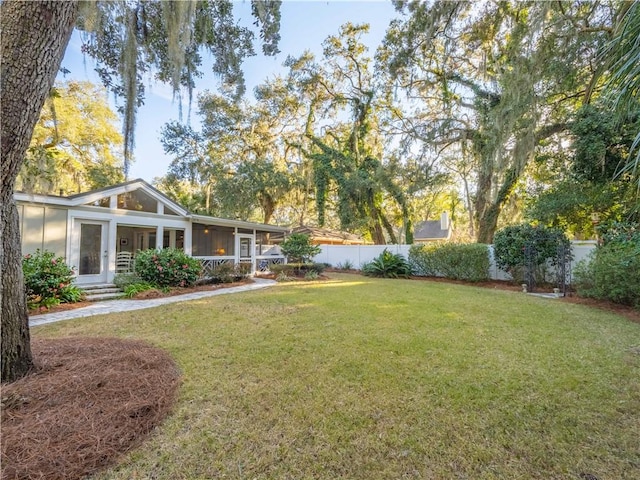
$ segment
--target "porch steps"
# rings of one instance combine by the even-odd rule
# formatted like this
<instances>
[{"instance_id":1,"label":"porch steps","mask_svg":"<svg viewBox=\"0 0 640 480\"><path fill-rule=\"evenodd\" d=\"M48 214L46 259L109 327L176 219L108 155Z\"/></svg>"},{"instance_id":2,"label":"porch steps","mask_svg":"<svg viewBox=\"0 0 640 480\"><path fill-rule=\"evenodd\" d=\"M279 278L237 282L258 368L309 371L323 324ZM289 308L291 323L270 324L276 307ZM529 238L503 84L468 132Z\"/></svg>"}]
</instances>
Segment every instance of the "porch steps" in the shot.
<instances>
[{"instance_id":1,"label":"porch steps","mask_svg":"<svg viewBox=\"0 0 640 480\"><path fill-rule=\"evenodd\" d=\"M97 284L95 285L89 285L82 287L83 291L84 291L86 300L94 302L97 301L109 300L118 298L122 298L124 292L113 284Z\"/></svg>"}]
</instances>

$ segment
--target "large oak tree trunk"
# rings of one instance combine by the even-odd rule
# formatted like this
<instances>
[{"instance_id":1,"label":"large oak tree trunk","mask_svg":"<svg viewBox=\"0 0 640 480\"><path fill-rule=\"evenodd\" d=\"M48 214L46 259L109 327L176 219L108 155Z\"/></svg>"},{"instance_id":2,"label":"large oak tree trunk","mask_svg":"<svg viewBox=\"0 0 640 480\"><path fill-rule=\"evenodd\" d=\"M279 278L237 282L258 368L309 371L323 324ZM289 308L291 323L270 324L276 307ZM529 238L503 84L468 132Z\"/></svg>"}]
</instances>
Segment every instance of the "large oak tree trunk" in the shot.
<instances>
[{"instance_id":1,"label":"large oak tree trunk","mask_svg":"<svg viewBox=\"0 0 640 480\"><path fill-rule=\"evenodd\" d=\"M2 35L0 42L1 69L0 74L1 161L0 228L0 264L1 286L0 294L1 314L1 381L13 381L26 374L32 365L28 321L21 262L22 258L18 214L13 198L13 189L36 123L47 96L53 84L78 14L78 5L76 1L34 1L4 0L0 5L0 23Z\"/></svg>"}]
</instances>

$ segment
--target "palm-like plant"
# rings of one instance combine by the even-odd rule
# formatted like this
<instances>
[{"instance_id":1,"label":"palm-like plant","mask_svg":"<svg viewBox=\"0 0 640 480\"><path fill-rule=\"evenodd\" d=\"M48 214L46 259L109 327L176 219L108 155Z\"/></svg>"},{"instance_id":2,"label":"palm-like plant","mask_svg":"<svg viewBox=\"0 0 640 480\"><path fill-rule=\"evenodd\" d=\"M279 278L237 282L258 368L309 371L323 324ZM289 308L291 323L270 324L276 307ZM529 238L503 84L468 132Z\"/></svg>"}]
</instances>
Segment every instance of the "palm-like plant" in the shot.
<instances>
[{"instance_id":1,"label":"palm-like plant","mask_svg":"<svg viewBox=\"0 0 640 480\"><path fill-rule=\"evenodd\" d=\"M616 111L625 116L633 106L637 106L640 95L640 2L625 3L620 12L618 21L614 31L613 37L604 51L604 56L607 60L611 74L607 89L614 97ZM638 186L640 190L640 132L638 132L632 147L634 154L630 155L625 165L621 166L618 174L629 172L638 180Z\"/></svg>"},{"instance_id":2,"label":"palm-like plant","mask_svg":"<svg viewBox=\"0 0 640 480\"><path fill-rule=\"evenodd\" d=\"M363 266L363 272L365 275L372 276L390 278L407 277L411 275L411 267L404 257L399 254L394 254L385 249L381 254L370 262Z\"/></svg>"}]
</instances>

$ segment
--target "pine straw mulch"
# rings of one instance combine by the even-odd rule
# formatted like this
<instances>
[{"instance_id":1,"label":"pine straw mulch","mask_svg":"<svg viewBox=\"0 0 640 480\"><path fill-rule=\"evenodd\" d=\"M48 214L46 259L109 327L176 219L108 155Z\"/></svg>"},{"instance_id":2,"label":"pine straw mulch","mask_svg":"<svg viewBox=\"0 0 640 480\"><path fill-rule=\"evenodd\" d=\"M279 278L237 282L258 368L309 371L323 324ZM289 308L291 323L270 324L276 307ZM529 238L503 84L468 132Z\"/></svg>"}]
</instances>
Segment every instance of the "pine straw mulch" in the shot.
<instances>
[{"instance_id":1,"label":"pine straw mulch","mask_svg":"<svg viewBox=\"0 0 640 480\"><path fill-rule=\"evenodd\" d=\"M178 368L167 353L144 342L109 338L68 338L64 339L33 339L31 345L36 365L33 373L17 381L2 386L2 479L80 479L114 464L121 455L139 445L169 413L176 400L180 377Z\"/></svg>"}]
</instances>

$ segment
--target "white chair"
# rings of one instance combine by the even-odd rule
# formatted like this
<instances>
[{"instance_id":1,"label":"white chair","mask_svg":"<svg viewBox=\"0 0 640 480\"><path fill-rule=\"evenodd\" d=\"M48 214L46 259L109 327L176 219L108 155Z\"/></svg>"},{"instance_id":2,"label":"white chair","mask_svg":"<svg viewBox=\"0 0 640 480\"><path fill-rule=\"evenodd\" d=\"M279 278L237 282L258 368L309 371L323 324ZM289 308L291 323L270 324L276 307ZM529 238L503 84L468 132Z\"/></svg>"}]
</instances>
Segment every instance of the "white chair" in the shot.
<instances>
[{"instance_id":1,"label":"white chair","mask_svg":"<svg viewBox=\"0 0 640 480\"><path fill-rule=\"evenodd\" d=\"M115 268L116 274L121 273L129 273L133 272L133 253L129 252L122 251L117 253L116 258Z\"/></svg>"}]
</instances>

